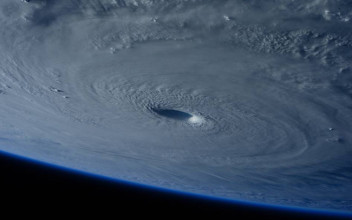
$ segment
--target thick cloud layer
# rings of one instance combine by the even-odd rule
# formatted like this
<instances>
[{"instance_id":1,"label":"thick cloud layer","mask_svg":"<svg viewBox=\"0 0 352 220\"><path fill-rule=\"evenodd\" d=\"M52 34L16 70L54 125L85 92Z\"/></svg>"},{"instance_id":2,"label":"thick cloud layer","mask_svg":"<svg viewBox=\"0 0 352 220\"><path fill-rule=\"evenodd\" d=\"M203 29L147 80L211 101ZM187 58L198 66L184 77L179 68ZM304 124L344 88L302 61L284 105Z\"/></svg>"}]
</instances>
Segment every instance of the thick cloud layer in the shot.
<instances>
[{"instance_id":1,"label":"thick cloud layer","mask_svg":"<svg viewBox=\"0 0 352 220\"><path fill-rule=\"evenodd\" d=\"M6 151L52 163L126 180L185 191L229 198L296 206L352 210L352 163L351 130L352 126L351 31L352 5L344 1L315 0L307 1L293 1L273 0L266 1L152 0L73 0L69 1L43 0L20 1L2 0L0 4L0 98L0 149Z\"/></svg>"}]
</instances>

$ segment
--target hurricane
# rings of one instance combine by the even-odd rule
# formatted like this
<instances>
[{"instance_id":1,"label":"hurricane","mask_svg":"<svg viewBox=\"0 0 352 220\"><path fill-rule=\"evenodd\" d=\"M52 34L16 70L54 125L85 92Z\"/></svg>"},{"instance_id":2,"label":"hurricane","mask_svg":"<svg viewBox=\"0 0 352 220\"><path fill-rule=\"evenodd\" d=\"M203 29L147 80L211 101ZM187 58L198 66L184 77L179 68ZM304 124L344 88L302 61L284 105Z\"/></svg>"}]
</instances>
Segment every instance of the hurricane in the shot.
<instances>
[{"instance_id":1,"label":"hurricane","mask_svg":"<svg viewBox=\"0 0 352 220\"><path fill-rule=\"evenodd\" d=\"M292 206L352 211L352 52L352 5L349 1L333 0L288 1L282 0L215 0L64 0L0 0L0 150L45 162L114 178L163 188L223 198Z\"/></svg>"}]
</instances>

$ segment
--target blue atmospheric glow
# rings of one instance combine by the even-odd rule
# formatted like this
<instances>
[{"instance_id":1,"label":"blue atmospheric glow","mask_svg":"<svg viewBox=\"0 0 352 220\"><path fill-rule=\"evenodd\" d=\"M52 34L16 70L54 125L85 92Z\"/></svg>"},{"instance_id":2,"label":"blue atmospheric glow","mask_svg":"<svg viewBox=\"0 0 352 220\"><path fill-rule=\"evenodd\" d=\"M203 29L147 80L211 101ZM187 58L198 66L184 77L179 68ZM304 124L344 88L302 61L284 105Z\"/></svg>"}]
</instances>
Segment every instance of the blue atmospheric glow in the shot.
<instances>
[{"instance_id":1,"label":"blue atmospheric glow","mask_svg":"<svg viewBox=\"0 0 352 220\"><path fill-rule=\"evenodd\" d=\"M240 200L235 200L224 198L193 193L163 188L119 179L117 179L106 176L95 174L83 171L49 163L25 157L2 151L0 151L0 155L1 154L7 157L17 159L21 161L28 162L39 165L45 167L49 167L58 170L64 171L70 173L70 174L81 175L99 180L122 184L127 185L141 189L152 190L156 192L161 192L166 193L171 195L180 195L186 197L210 201L211 202L219 202L224 204L233 205L244 205L250 208L263 208L269 211L273 211L278 210L294 213L308 214L317 215L323 215L328 217L345 218L352 218L352 212L321 209L306 208L290 206L285 206L270 204L259 203Z\"/></svg>"}]
</instances>

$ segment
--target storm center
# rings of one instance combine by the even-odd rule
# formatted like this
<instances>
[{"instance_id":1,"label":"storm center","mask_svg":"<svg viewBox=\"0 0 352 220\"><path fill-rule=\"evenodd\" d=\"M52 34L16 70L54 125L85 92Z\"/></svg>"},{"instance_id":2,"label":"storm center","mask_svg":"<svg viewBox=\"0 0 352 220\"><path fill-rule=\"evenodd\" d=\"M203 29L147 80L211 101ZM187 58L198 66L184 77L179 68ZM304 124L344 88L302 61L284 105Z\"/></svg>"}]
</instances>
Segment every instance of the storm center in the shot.
<instances>
[{"instance_id":1,"label":"storm center","mask_svg":"<svg viewBox=\"0 0 352 220\"><path fill-rule=\"evenodd\" d=\"M185 121L190 119L194 116L190 114L182 111L171 109L152 109L152 111L153 111L159 115L164 117L176 120Z\"/></svg>"}]
</instances>

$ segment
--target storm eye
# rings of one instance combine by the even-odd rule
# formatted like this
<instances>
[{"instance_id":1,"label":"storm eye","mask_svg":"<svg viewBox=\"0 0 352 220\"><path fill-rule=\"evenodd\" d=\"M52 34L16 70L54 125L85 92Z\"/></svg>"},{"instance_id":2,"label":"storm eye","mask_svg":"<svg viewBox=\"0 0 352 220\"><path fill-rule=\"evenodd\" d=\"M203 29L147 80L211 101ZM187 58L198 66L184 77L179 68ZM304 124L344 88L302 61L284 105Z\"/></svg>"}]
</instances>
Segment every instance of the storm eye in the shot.
<instances>
[{"instance_id":1,"label":"storm eye","mask_svg":"<svg viewBox=\"0 0 352 220\"><path fill-rule=\"evenodd\" d=\"M176 120L184 121L188 120L194 116L190 114L182 111L170 109L157 109L153 108L152 111L153 111L159 115L164 117Z\"/></svg>"}]
</instances>

